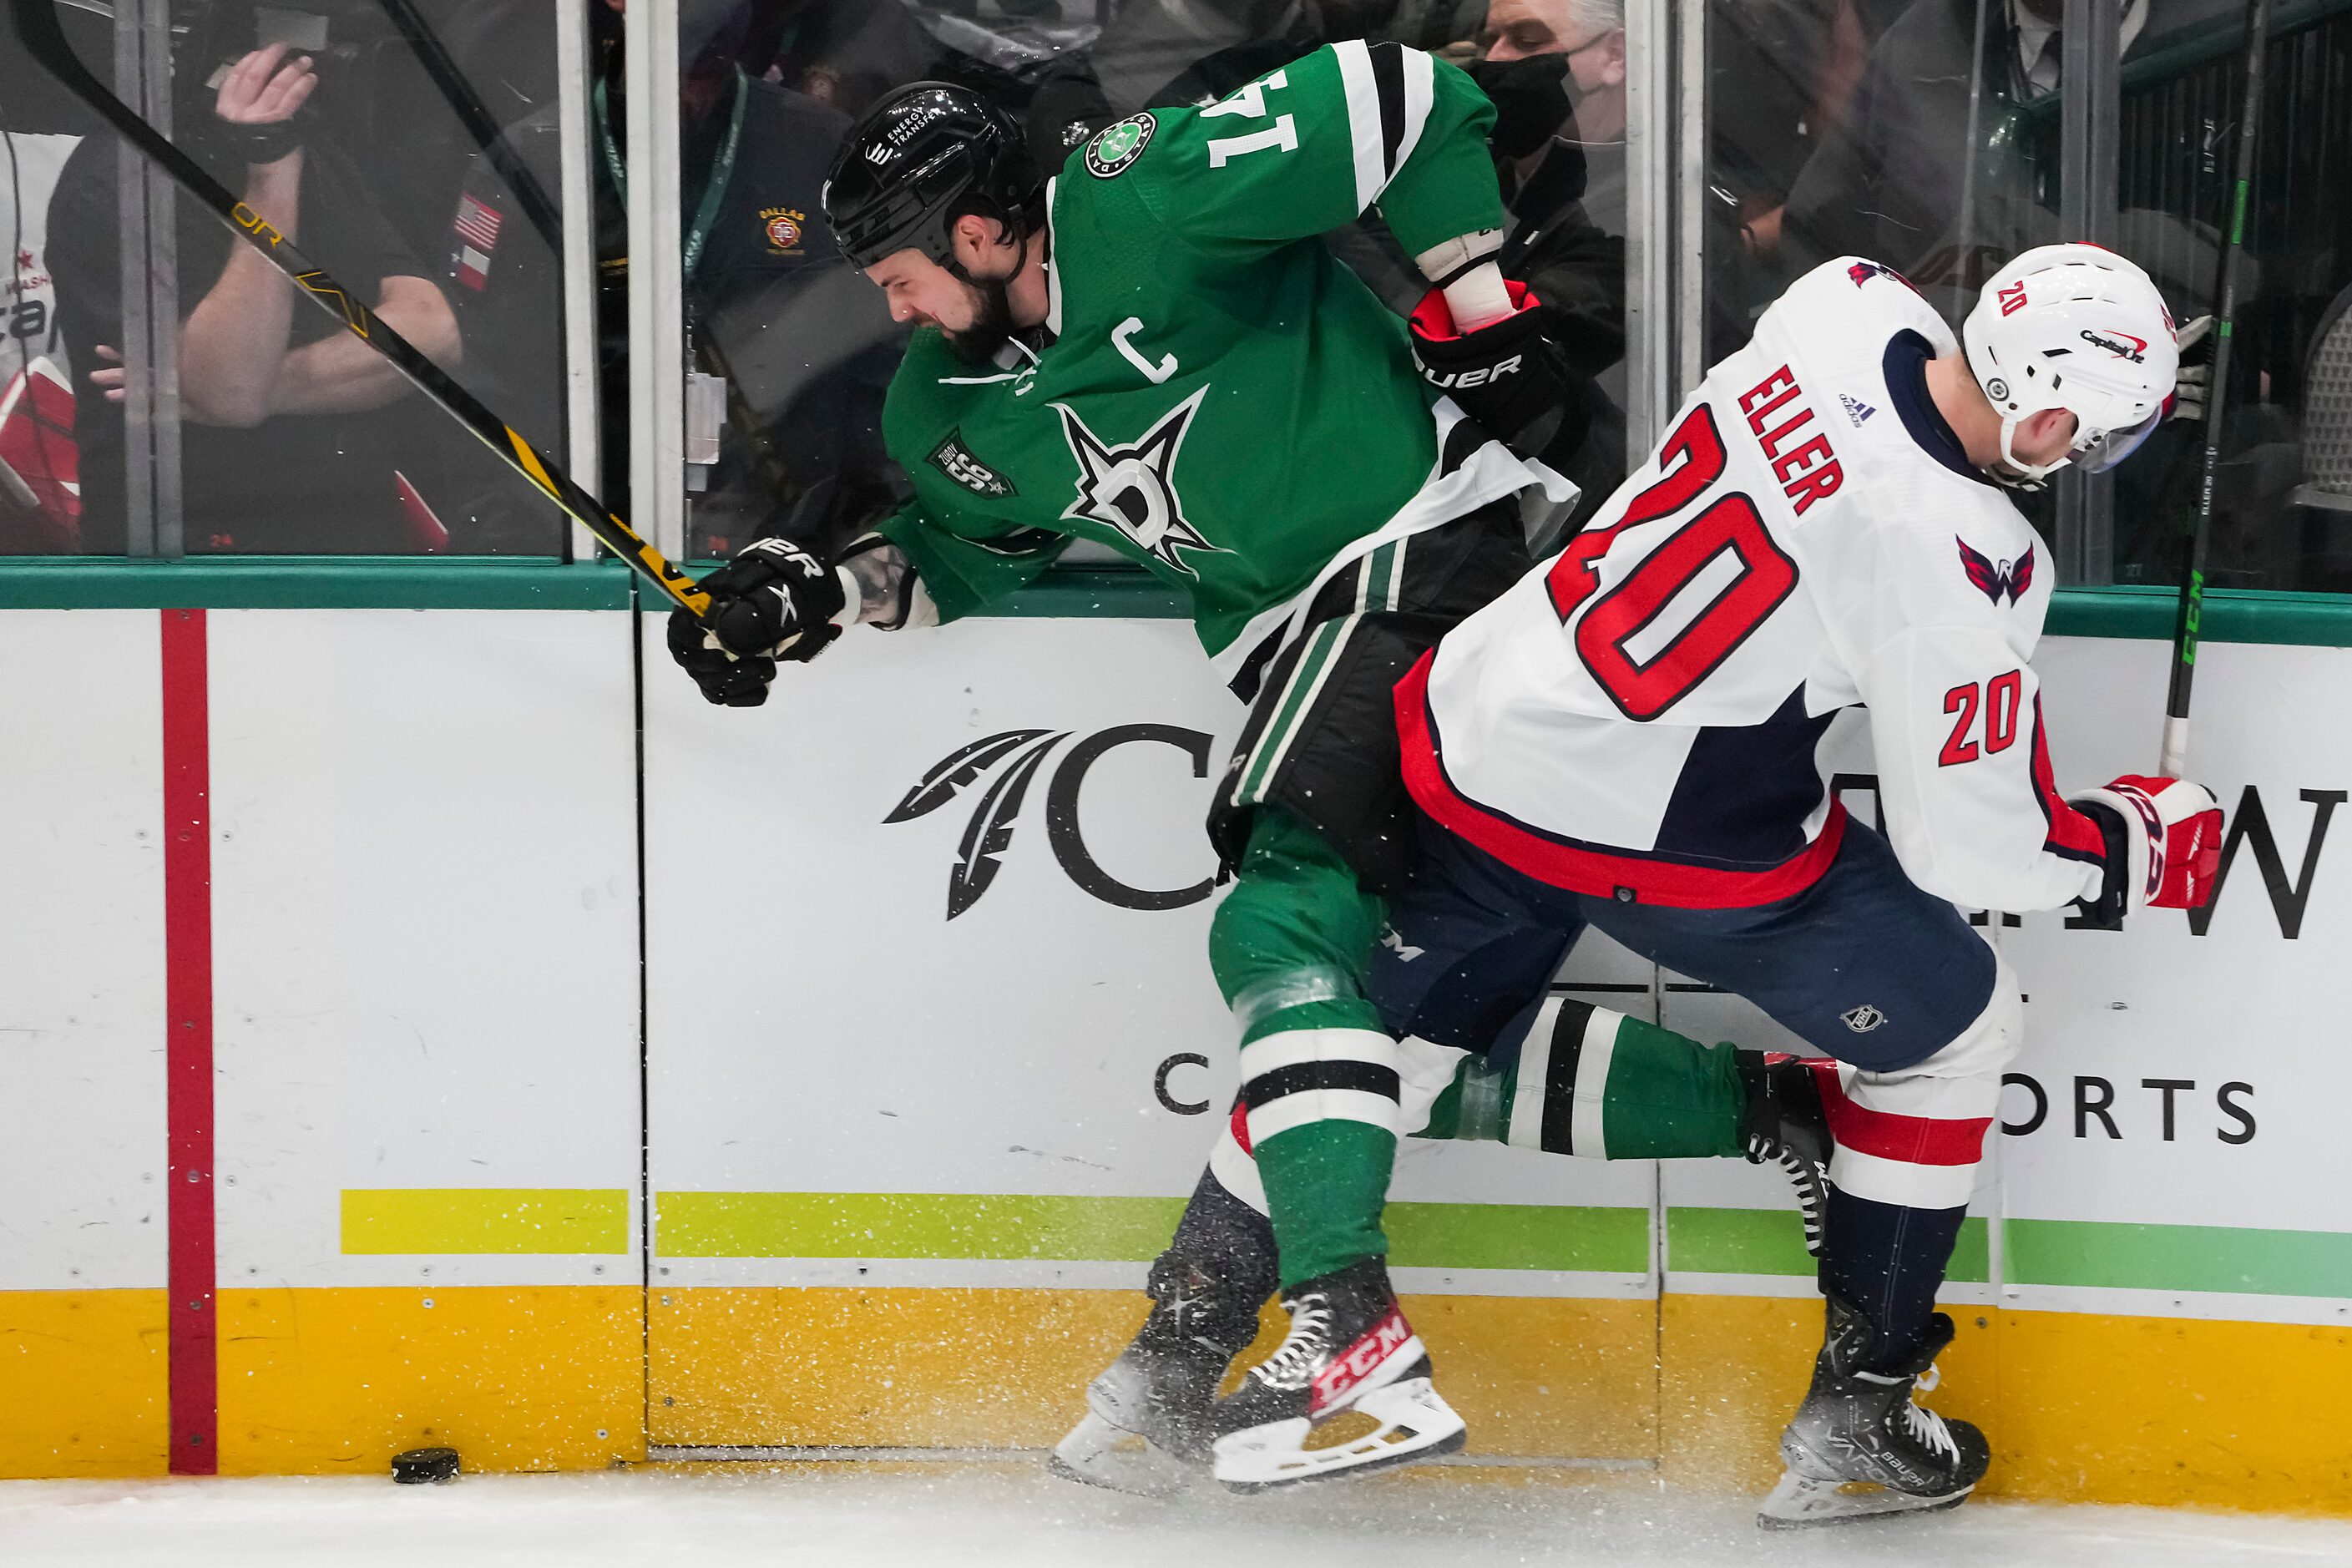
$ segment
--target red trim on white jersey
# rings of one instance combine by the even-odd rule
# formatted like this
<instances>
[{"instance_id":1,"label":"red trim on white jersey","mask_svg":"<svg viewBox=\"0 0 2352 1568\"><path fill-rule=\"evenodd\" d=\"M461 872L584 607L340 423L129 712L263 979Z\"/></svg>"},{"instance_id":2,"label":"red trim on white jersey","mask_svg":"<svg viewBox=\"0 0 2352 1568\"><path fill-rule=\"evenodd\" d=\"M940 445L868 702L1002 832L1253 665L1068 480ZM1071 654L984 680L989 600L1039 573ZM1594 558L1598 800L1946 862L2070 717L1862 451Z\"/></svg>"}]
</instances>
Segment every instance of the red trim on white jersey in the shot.
<instances>
[{"instance_id":1,"label":"red trim on white jersey","mask_svg":"<svg viewBox=\"0 0 2352 1568\"><path fill-rule=\"evenodd\" d=\"M1806 890L1827 871L1838 850L1848 816L1842 803L1834 802L1818 836L1806 847L1780 865L1759 871L1737 871L1670 859L1602 851L1546 836L1491 811L1460 794L1446 776L1426 689L1435 653L1424 654L1394 689L1403 780L1418 806L1439 825L1519 871L1557 888L1612 899L1630 889L1638 902L1671 908L1749 908L1780 901Z\"/></svg>"},{"instance_id":2,"label":"red trim on white jersey","mask_svg":"<svg viewBox=\"0 0 2352 1568\"><path fill-rule=\"evenodd\" d=\"M2093 817L2066 801L2056 789L2042 722L2039 692L2033 698L2031 772L2034 794L2048 824L2044 847L2061 857L2103 866L2105 861L2105 836Z\"/></svg>"}]
</instances>

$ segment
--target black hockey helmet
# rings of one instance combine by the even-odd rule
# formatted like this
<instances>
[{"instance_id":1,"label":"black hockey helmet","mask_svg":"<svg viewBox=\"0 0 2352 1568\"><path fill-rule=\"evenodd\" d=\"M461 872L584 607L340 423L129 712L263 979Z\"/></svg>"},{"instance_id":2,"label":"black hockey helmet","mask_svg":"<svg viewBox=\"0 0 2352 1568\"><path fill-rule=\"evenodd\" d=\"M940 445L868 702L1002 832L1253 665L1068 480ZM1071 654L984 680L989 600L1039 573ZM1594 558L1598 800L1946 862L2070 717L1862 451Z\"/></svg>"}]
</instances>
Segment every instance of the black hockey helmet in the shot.
<instances>
[{"instance_id":1,"label":"black hockey helmet","mask_svg":"<svg viewBox=\"0 0 2352 1568\"><path fill-rule=\"evenodd\" d=\"M969 89L940 81L918 81L898 89L875 103L849 131L823 189L823 207L847 259L861 270L901 249L913 248L956 271L949 232L955 219L971 213L1006 222L1017 244L1042 222L1045 177L1012 116Z\"/></svg>"}]
</instances>

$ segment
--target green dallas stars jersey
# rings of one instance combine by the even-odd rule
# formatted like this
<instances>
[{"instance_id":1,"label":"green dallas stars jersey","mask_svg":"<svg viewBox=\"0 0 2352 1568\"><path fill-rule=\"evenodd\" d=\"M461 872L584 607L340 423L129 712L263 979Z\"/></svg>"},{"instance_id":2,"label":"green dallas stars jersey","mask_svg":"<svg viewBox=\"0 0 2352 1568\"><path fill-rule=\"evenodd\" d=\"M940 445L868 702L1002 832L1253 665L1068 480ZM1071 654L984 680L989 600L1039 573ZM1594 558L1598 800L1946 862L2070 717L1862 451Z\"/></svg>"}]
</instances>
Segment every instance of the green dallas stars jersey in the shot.
<instances>
[{"instance_id":1,"label":"green dallas stars jersey","mask_svg":"<svg viewBox=\"0 0 2352 1568\"><path fill-rule=\"evenodd\" d=\"M916 499L881 530L906 552L945 620L966 614L1039 574L1073 537L1098 541L1192 593L1200 639L1225 672L1282 622L1326 568L1392 538L1459 516L1537 479L1499 444L1458 437L1440 463L1440 437L1459 421L1449 403L1432 413L1402 323L1312 237L1353 220L1375 203L1411 255L1505 221L1486 139L1494 110L1465 75L1423 53L1390 43L1345 42L1320 49L1207 108L1153 110L1115 123L1076 152L1048 189L1050 343L1033 363L1011 347L995 368L960 362L934 329L918 333L891 386L883 421L887 449L913 475Z\"/></svg>"}]
</instances>

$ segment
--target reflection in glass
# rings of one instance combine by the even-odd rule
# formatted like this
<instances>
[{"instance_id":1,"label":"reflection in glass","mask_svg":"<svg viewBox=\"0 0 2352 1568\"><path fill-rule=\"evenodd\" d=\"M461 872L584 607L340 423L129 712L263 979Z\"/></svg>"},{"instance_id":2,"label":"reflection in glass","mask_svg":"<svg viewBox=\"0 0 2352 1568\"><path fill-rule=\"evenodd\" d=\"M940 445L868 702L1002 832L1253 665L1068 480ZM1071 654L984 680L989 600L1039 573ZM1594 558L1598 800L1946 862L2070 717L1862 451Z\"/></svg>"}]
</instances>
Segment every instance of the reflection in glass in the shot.
<instances>
[{"instance_id":1,"label":"reflection in glass","mask_svg":"<svg viewBox=\"0 0 2352 1568\"><path fill-rule=\"evenodd\" d=\"M539 502L519 528L472 504L489 459L469 435L427 404L377 355L190 199L171 202L171 236L145 257L154 292L128 312L121 285L126 244L115 140L93 135L68 153L50 195L47 237L79 451L81 547L121 551L137 526L124 400L137 380L153 376L132 330L149 302L167 310L179 367L179 536L188 552L359 553L551 552L562 540L553 510ZM391 1L306 9L232 4L172 7L167 97L173 141L393 329L477 389L449 294L451 217L468 163L499 119L554 95L551 17L519 3L427 7ZM561 333L550 329L532 346L561 376ZM508 475L502 487L529 497L523 480ZM533 437L560 449L560 430Z\"/></svg>"}]
</instances>

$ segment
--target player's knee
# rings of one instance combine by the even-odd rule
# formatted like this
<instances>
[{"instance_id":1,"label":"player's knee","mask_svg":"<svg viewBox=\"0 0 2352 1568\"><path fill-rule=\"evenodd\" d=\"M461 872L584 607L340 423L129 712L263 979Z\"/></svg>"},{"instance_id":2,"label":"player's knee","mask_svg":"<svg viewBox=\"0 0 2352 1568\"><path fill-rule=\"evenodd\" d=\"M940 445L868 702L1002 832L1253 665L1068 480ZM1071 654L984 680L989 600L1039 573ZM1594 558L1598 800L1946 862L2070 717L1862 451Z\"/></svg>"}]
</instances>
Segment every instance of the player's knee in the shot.
<instances>
[{"instance_id":1,"label":"player's knee","mask_svg":"<svg viewBox=\"0 0 2352 1568\"><path fill-rule=\"evenodd\" d=\"M1974 1017L1920 1061L1896 1073L1869 1076L1917 1080L1944 1107L1931 1114L1990 1118L2000 1095L2001 1074L2021 1047L2023 1026L2022 996L2013 972L2003 958L1997 962L1990 994Z\"/></svg>"},{"instance_id":2,"label":"player's knee","mask_svg":"<svg viewBox=\"0 0 2352 1568\"><path fill-rule=\"evenodd\" d=\"M1856 1071L1828 1091L1833 1142L1831 1179L1835 1185L1856 1196L1913 1208L1952 1209L1967 1204L2000 1092L2002 1070L2020 1048L2022 1030L2022 998L2004 962L1998 965L1991 994L1977 1015L1924 1059L1892 1071Z\"/></svg>"}]
</instances>

